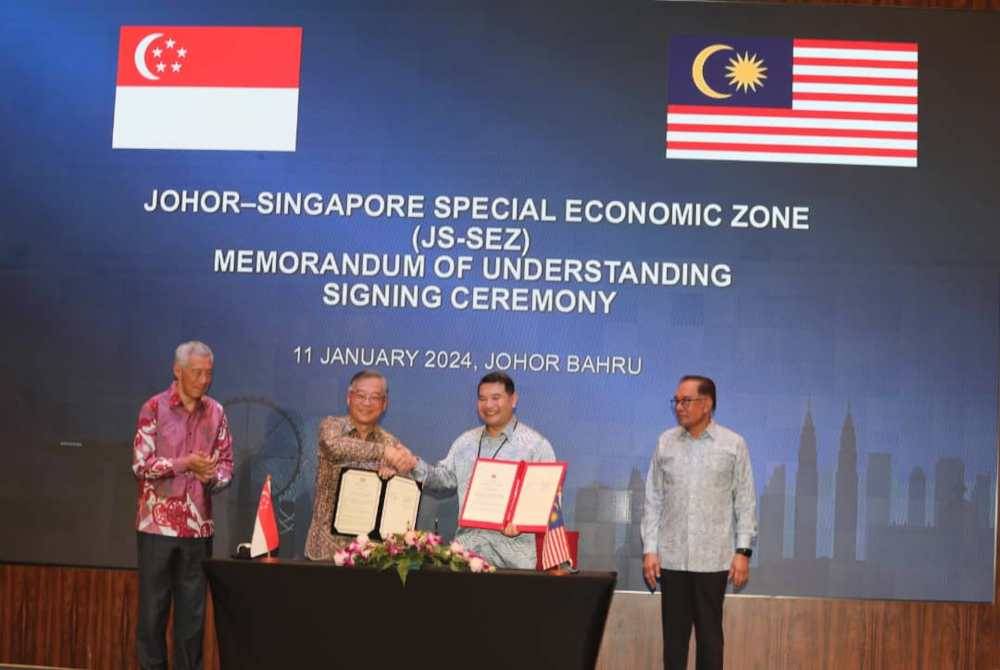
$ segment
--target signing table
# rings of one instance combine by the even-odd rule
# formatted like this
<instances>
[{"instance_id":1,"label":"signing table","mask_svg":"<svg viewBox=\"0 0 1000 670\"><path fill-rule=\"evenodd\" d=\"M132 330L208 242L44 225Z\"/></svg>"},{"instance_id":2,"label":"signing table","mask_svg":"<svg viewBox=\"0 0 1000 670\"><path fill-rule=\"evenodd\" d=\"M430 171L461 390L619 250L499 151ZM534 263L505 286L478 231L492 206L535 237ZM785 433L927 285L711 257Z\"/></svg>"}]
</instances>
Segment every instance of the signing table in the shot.
<instances>
[{"instance_id":1,"label":"signing table","mask_svg":"<svg viewBox=\"0 0 1000 670\"><path fill-rule=\"evenodd\" d=\"M405 588L395 572L337 567L331 564L284 560L258 561L210 560L204 563L211 587L222 668L429 667L441 661L458 668L540 668L545 670L594 668L616 580L615 572L586 572L562 577L527 571L501 571L490 574L454 573L444 570L427 569L410 573Z\"/></svg>"}]
</instances>

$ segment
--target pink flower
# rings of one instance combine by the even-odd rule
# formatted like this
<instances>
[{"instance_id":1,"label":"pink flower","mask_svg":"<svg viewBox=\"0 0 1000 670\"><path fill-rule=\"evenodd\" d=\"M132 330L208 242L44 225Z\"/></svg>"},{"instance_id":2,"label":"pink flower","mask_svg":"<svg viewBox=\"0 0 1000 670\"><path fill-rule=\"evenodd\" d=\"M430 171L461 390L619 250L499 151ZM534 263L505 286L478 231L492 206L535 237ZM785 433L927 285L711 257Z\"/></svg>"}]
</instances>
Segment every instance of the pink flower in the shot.
<instances>
[{"instance_id":1,"label":"pink flower","mask_svg":"<svg viewBox=\"0 0 1000 670\"><path fill-rule=\"evenodd\" d=\"M478 573L483 571L484 567L488 567L483 559L476 556L473 556L469 561L469 567L471 572Z\"/></svg>"},{"instance_id":2,"label":"pink flower","mask_svg":"<svg viewBox=\"0 0 1000 670\"><path fill-rule=\"evenodd\" d=\"M349 561L350 555L346 550L337 551L334 555L334 563L338 566L344 566Z\"/></svg>"},{"instance_id":3,"label":"pink flower","mask_svg":"<svg viewBox=\"0 0 1000 670\"><path fill-rule=\"evenodd\" d=\"M404 541L406 545L411 546L416 546L418 537L415 531L409 530L404 535Z\"/></svg>"},{"instance_id":4,"label":"pink flower","mask_svg":"<svg viewBox=\"0 0 1000 670\"><path fill-rule=\"evenodd\" d=\"M461 555L466 551L462 544L457 541L452 541L449 547L451 552L458 555Z\"/></svg>"},{"instance_id":5,"label":"pink flower","mask_svg":"<svg viewBox=\"0 0 1000 670\"><path fill-rule=\"evenodd\" d=\"M425 537L428 545L433 546L438 546L442 544L442 540L440 536L436 534L432 533L427 533Z\"/></svg>"}]
</instances>

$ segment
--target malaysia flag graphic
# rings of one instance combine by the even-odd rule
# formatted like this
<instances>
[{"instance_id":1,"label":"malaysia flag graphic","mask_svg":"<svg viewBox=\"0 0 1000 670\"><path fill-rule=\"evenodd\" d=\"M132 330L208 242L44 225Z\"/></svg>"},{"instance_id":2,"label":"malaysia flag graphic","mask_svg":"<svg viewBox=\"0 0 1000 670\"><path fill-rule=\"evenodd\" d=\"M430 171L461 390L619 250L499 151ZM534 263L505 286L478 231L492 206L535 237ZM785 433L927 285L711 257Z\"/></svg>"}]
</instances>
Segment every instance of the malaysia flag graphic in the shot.
<instances>
[{"instance_id":1,"label":"malaysia flag graphic","mask_svg":"<svg viewBox=\"0 0 1000 670\"><path fill-rule=\"evenodd\" d=\"M672 41L669 52L666 139L666 158L897 166L916 167L918 155L918 49L917 43L804 39L679 37Z\"/></svg>"},{"instance_id":2,"label":"malaysia flag graphic","mask_svg":"<svg viewBox=\"0 0 1000 670\"><path fill-rule=\"evenodd\" d=\"M295 151L296 145L302 28L296 27L235 27L121 26L112 144L116 149L169 149Z\"/></svg>"}]
</instances>

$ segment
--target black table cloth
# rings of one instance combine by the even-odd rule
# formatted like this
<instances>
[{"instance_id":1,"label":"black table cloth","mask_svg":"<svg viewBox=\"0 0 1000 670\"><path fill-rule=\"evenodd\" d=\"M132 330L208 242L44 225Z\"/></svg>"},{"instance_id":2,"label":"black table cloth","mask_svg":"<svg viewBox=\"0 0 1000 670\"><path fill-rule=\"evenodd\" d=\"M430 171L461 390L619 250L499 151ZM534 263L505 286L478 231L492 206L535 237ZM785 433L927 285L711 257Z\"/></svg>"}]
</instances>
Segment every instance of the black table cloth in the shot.
<instances>
[{"instance_id":1,"label":"black table cloth","mask_svg":"<svg viewBox=\"0 0 1000 670\"><path fill-rule=\"evenodd\" d=\"M490 574L454 573L436 568L410 572L405 588L394 571L337 567L328 563L277 560L267 561L210 560L204 563L211 587L222 668L248 668L427 667L446 660L449 667L575 669L594 668L617 574L591 571L563 577L528 571L501 571Z\"/></svg>"}]
</instances>

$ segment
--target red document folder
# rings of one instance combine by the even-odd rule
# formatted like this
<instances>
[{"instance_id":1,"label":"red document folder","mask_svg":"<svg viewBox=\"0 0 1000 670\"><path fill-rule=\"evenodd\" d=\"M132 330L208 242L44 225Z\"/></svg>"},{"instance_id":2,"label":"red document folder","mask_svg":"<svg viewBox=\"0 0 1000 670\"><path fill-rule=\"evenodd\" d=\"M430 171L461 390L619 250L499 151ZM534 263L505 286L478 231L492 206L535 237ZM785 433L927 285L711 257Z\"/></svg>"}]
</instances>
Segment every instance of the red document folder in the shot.
<instances>
[{"instance_id":1,"label":"red document folder","mask_svg":"<svg viewBox=\"0 0 1000 670\"><path fill-rule=\"evenodd\" d=\"M508 525L513 522L521 532L543 532L547 529L549 516L556 496L565 478L567 463L562 461L546 462L511 461L481 458L476 461L459 517L459 526L502 531Z\"/></svg>"}]
</instances>

